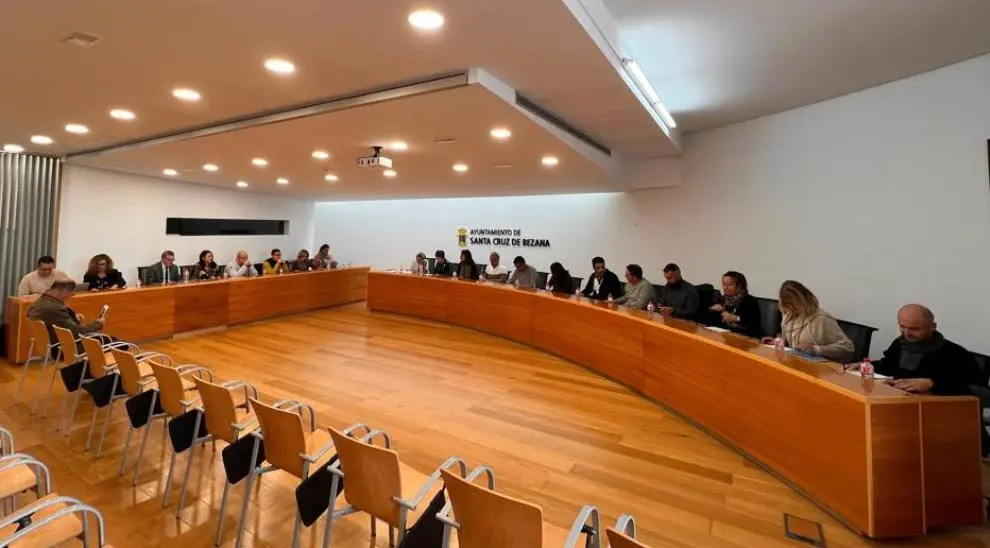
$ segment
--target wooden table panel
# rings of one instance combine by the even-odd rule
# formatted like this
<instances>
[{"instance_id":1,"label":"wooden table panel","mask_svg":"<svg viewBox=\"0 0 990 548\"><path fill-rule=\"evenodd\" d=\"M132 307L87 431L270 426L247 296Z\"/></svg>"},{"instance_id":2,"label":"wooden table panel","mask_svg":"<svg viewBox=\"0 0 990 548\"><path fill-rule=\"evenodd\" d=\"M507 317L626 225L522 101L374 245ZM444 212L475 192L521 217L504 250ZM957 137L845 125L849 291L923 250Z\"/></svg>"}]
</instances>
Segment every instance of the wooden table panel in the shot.
<instances>
[{"instance_id":1,"label":"wooden table panel","mask_svg":"<svg viewBox=\"0 0 990 548\"><path fill-rule=\"evenodd\" d=\"M476 329L490 333L496 333L506 338L526 344L533 344L533 323L530 316L533 312L533 299L523 292L507 292L493 284L478 284L470 282L451 281L446 291L447 313L447 321L453 324Z\"/></svg>"},{"instance_id":2,"label":"wooden table panel","mask_svg":"<svg viewBox=\"0 0 990 548\"><path fill-rule=\"evenodd\" d=\"M943 398L929 397L921 400L921 418L923 453L925 504L925 514L928 527L963 526L981 522L983 516L982 505L981 472L978 457L980 453L980 439L971 434L981 428L979 403L974 398L964 397Z\"/></svg>"},{"instance_id":3,"label":"wooden table panel","mask_svg":"<svg viewBox=\"0 0 990 548\"><path fill-rule=\"evenodd\" d=\"M533 346L574 361L617 380L679 412L781 477L862 533L876 538L921 534L927 526L982 524L979 477L979 441L975 398L943 398L911 395L884 384L846 373L837 363L809 361L733 333L718 333L691 323L581 299L498 285L384 273L368 273L368 308L449 322L521 341L531 329Z\"/></svg>"},{"instance_id":4,"label":"wooden table panel","mask_svg":"<svg viewBox=\"0 0 990 548\"><path fill-rule=\"evenodd\" d=\"M128 341L139 342L167 337L180 333L298 312L365 299L368 268L359 267L279 276L223 280L98 292L77 293L66 302L68 306L90 319L95 318L104 303L111 306L104 331ZM38 296L8 297L5 313L7 328L7 359L21 364L26 358L30 340L26 313Z\"/></svg>"},{"instance_id":5,"label":"wooden table panel","mask_svg":"<svg viewBox=\"0 0 990 548\"><path fill-rule=\"evenodd\" d=\"M643 366L643 332L645 324L620 314L613 313L607 307L590 300L573 301L571 296L558 296L542 293L535 300L533 325L534 341L536 346L595 370L641 392L645 389Z\"/></svg>"},{"instance_id":6,"label":"wooden table panel","mask_svg":"<svg viewBox=\"0 0 990 548\"><path fill-rule=\"evenodd\" d=\"M214 281L191 284L175 292L175 318L174 333L181 333L200 330L217 326L227 325L228 321L229 297L229 288L231 284L223 281Z\"/></svg>"}]
</instances>

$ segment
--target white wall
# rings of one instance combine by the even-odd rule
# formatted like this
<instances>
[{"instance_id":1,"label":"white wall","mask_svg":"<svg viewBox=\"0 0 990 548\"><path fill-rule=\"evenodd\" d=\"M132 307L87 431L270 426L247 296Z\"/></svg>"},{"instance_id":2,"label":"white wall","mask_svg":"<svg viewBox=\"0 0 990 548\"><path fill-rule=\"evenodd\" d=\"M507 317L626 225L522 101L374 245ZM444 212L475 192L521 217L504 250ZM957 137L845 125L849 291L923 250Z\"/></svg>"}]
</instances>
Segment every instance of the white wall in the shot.
<instances>
[{"instance_id":1,"label":"white wall","mask_svg":"<svg viewBox=\"0 0 990 548\"><path fill-rule=\"evenodd\" d=\"M602 253L616 270L627 262L639 262L654 281L661 282L663 264L678 261L689 281L714 283L727 268L747 273L754 294L772 296L785 278L801 279L818 294L825 308L839 317L880 327L872 352L877 355L896 334L896 309L905 302L919 301L933 307L944 334L974 350L990 353L990 337L985 323L986 278L990 271L990 198L986 142L990 135L990 54L918 76L776 115L687 137L679 187L623 194L316 204L315 239L329 241L343 259L389 269L410 261L416 251L455 250L457 226L503 226L522 229L528 236L552 238L552 250L521 250L542 271L551 260L561 260L575 275L587 276L589 257ZM518 250L504 250L503 259Z\"/></svg>"},{"instance_id":2,"label":"white wall","mask_svg":"<svg viewBox=\"0 0 990 548\"><path fill-rule=\"evenodd\" d=\"M271 248L277 247L293 257L300 248L313 248L313 204L308 201L289 199L74 166L65 166L60 207L56 258L58 267L80 281L91 256L107 252L128 281L136 280L136 267L155 263L163 249L175 250L177 263L190 264L198 260L198 254L205 249L212 250L221 264L230 261L238 249L246 249L256 262L268 257ZM165 234L166 217L254 219L289 220L289 234L284 236L177 236Z\"/></svg>"}]
</instances>

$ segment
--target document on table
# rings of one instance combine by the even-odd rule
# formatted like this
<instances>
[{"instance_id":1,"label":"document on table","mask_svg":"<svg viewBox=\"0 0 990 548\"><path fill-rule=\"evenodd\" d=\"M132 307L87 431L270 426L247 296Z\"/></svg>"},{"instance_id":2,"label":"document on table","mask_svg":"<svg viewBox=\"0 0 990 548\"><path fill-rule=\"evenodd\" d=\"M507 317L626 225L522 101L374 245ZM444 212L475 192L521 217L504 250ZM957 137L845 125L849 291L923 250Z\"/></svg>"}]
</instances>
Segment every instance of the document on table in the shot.
<instances>
[{"instance_id":1,"label":"document on table","mask_svg":"<svg viewBox=\"0 0 990 548\"><path fill-rule=\"evenodd\" d=\"M731 330L713 326L705 326L705 328L711 331L719 333L724 333L731 332L729 331Z\"/></svg>"},{"instance_id":2,"label":"document on table","mask_svg":"<svg viewBox=\"0 0 990 548\"><path fill-rule=\"evenodd\" d=\"M784 351L795 355L810 362L824 362L829 360L822 356L820 356L803 352L792 347L785 347ZM775 346L771 344L764 344L763 346L770 348L775 348Z\"/></svg>"},{"instance_id":3,"label":"document on table","mask_svg":"<svg viewBox=\"0 0 990 548\"><path fill-rule=\"evenodd\" d=\"M893 377L886 376L878 373L874 373L874 378L880 380L891 379ZM860 370L847 370L846 372L853 375L858 376L862 376Z\"/></svg>"}]
</instances>

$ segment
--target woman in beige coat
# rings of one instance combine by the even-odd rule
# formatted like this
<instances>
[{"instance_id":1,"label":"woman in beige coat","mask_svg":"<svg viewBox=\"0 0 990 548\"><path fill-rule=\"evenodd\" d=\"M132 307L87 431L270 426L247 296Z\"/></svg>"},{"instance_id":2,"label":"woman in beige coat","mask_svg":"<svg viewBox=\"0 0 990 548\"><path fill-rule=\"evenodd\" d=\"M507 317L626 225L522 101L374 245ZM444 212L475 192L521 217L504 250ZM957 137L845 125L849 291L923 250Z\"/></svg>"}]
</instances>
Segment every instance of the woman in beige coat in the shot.
<instances>
[{"instance_id":1,"label":"woman in beige coat","mask_svg":"<svg viewBox=\"0 0 990 548\"><path fill-rule=\"evenodd\" d=\"M851 360L855 351L853 343L842 330L835 319L826 312L820 309L817 297L805 286L799 282L789 280L782 284L779 294L779 304L783 317L781 333L787 346L807 353L821 356L840 363L844 363Z\"/></svg>"}]
</instances>

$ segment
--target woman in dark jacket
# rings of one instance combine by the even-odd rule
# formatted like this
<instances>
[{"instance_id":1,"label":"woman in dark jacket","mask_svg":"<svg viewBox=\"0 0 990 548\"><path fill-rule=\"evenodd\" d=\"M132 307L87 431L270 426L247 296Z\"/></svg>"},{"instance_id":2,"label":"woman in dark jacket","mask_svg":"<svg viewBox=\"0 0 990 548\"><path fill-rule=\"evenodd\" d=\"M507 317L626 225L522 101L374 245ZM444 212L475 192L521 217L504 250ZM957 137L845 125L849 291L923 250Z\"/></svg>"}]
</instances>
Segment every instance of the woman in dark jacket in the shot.
<instances>
[{"instance_id":1,"label":"woman in dark jacket","mask_svg":"<svg viewBox=\"0 0 990 548\"><path fill-rule=\"evenodd\" d=\"M559 262L555 262L550 265L550 276L547 283L547 289L552 292L559 293L572 294L575 290L573 280L569 272Z\"/></svg>"},{"instance_id":2,"label":"woman in dark jacket","mask_svg":"<svg viewBox=\"0 0 990 548\"><path fill-rule=\"evenodd\" d=\"M473 260L471 252L465 249L460 252L460 261L456 270L456 276L461 279L470 280L479 280L480 272L478 267Z\"/></svg>"},{"instance_id":3,"label":"woman in dark jacket","mask_svg":"<svg viewBox=\"0 0 990 548\"><path fill-rule=\"evenodd\" d=\"M218 266L214 261L214 256L212 252L208 250L204 250L199 254L199 259L194 268L193 278L199 280L208 280L220 277L220 270Z\"/></svg>"},{"instance_id":4,"label":"woman in dark jacket","mask_svg":"<svg viewBox=\"0 0 990 548\"><path fill-rule=\"evenodd\" d=\"M752 296L748 294L748 285L745 275L735 271L729 271L724 274L722 278L723 293L718 302L710 307L711 325L720 327L752 337L761 337L761 314L758 301Z\"/></svg>"},{"instance_id":5,"label":"woman in dark jacket","mask_svg":"<svg viewBox=\"0 0 990 548\"><path fill-rule=\"evenodd\" d=\"M90 259L87 270L83 278L83 282L88 284L89 289L93 291L126 287L126 282L119 271L114 268L114 264L111 258L106 254L98 254Z\"/></svg>"}]
</instances>

